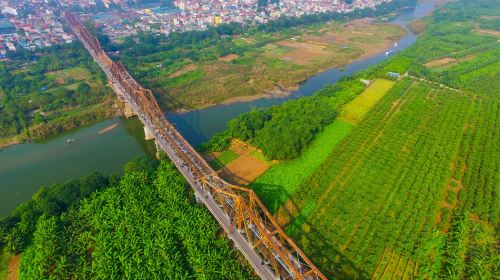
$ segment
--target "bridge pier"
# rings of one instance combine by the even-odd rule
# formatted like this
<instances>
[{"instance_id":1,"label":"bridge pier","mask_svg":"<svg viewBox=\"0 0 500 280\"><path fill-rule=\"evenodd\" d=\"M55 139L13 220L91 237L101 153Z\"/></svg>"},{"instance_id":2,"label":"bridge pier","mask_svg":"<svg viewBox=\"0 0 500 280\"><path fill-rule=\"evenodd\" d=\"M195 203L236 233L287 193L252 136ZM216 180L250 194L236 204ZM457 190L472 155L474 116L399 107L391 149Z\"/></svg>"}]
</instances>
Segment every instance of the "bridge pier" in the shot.
<instances>
[{"instance_id":1,"label":"bridge pier","mask_svg":"<svg viewBox=\"0 0 500 280\"><path fill-rule=\"evenodd\" d=\"M126 102L124 102L123 110L122 108L124 114L126 118L128 118L132 116L136 115L131 106Z\"/></svg>"},{"instance_id":2,"label":"bridge pier","mask_svg":"<svg viewBox=\"0 0 500 280\"><path fill-rule=\"evenodd\" d=\"M199 196L198 192L195 191L194 193L196 202L199 204L203 202L201 198Z\"/></svg>"},{"instance_id":3,"label":"bridge pier","mask_svg":"<svg viewBox=\"0 0 500 280\"><path fill-rule=\"evenodd\" d=\"M151 132L149 130L146 126L144 126L145 140L151 140L155 139L154 136L155 135ZM158 145L157 146L158 148Z\"/></svg>"},{"instance_id":4,"label":"bridge pier","mask_svg":"<svg viewBox=\"0 0 500 280\"><path fill-rule=\"evenodd\" d=\"M161 158L161 153L162 149L157 141L155 139L156 153L156 157L159 161Z\"/></svg>"}]
</instances>

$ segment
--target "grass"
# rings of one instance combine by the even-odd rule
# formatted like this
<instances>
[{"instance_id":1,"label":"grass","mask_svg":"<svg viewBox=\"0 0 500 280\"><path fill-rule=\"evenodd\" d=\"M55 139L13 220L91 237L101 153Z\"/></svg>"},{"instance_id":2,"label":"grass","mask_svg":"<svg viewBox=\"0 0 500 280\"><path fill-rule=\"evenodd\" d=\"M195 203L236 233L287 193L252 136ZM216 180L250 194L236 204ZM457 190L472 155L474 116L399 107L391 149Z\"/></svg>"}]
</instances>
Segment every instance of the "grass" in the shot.
<instances>
[{"instance_id":1,"label":"grass","mask_svg":"<svg viewBox=\"0 0 500 280\"><path fill-rule=\"evenodd\" d=\"M71 68L57 71L48 73L47 74L48 77L53 77L57 80L62 84L66 83L69 81L78 81L90 79L92 75L91 74L88 70L83 67L78 66L78 67Z\"/></svg>"},{"instance_id":2,"label":"grass","mask_svg":"<svg viewBox=\"0 0 500 280\"><path fill-rule=\"evenodd\" d=\"M271 167L270 169L255 181L251 186L269 207L270 211L274 212L284 202L299 189L300 185L306 181L328 156L331 153L338 143L348 135L352 128L350 124L344 121L339 120L335 120L332 124L328 125L322 132L318 134L307 150L299 157L293 160L280 163Z\"/></svg>"},{"instance_id":3,"label":"grass","mask_svg":"<svg viewBox=\"0 0 500 280\"><path fill-rule=\"evenodd\" d=\"M257 150L253 150L248 153L262 162L268 164L272 163L259 151Z\"/></svg>"},{"instance_id":4,"label":"grass","mask_svg":"<svg viewBox=\"0 0 500 280\"><path fill-rule=\"evenodd\" d=\"M341 119L349 123L353 124L357 124L362 120L364 116L384 95L394 86L395 82L390 80L382 79L377 79L362 93L358 96L343 109L339 117Z\"/></svg>"},{"instance_id":5,"label":"grass","mask_svg":"<svg viewBox=\"0 0 500 280\"><path fill-rule=\"evenodd\" d=\"M201 108L219 103L235 97L252 96L257 96L276 89L277 84L286 89L294 89L303 81L319 72L334 67L339 67L364 55L368 55L385 49L388 43L403 35L403 30L399 27L374 24L367 24L357 23L356 28L361 30L355 34L351 32L354 27L344 28L337 28L337 24L322 24L315 28L301 28L288 32L282 31L271 34L261 33L249 35L244 38L234 38L233 43L243 49L238 58L228 62L216 60L194 61L198 69L175 77L165 77L165 74L155 68L145 67L151 70L147 75L141 75L149 71L142 68L153 60L158 64L164 62L155 60L163 54L157 53L137 58L137 65L127 65L136 76L145 76L139 81L153 90L157 96L162 107L167 110L174 110L182 107L191 109L196 108ZM325 49L318 48L316 41L324 43ZM339 49L345 42L349 45L349 49ZM332 37L339 38L338 42L331 40ZM293 44L304 40L304 44ZM314 36L312 41L306 36Z\"/></svg>"},{"instance_id":6,"label":"grass","mask_svg":"<svg viewBox=\"0 0 500 280\"><path fill-rule=\"evenodd\" d=\"M0 252L1 252L0 257L0 279L7 279L8 270L9 266L9 261L10 263L11 256L7 251L6 249L1 249Z\"/></svg>"},{"instance_id":7,"label":"grass","mask_svg":"<svg viewBox=\"0 0 500 280\"><path fill-rule=\"evenodd\" d=\"M240 157L239 156L238 154L231 150L227 150L221 153L221 154L211 161L210 160L210 164L214 169L219 170L223 168L225 166Z\"/></svg>"}]
</instances>

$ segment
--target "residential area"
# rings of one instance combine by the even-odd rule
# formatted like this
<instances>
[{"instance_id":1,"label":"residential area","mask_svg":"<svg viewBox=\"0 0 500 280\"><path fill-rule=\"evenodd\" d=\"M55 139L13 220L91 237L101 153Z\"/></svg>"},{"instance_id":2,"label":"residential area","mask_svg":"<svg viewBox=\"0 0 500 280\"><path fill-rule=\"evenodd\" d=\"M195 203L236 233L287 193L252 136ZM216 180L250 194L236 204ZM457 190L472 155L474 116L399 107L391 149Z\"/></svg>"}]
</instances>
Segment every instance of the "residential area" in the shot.
<instances>
[{"instance_id":1,"label":"residential area","mask_svg":"<svg viewBox=\"0 0 500 280\"><path fill-rule=\"evenodd\" d=\"M135 1L109 0L58 0L58 2L48 2L36 0L23 1L11 0L1 0L0 31L0 58L4 57L7 51L14 51L18 48L33 50L37 48L72 42L75 37L65 29L60 13L63 10L78 6L80 10L78 13L82 20L91 20L113 41L117 41L124 37L144 32L168 35L173 32L182 32L196 30L205 30L210 26L226 23L253 24L265 23L276 19L282 16L296 17L309 14L338 12L345 13L356 9L373 8L384 2L389 2L393 0L352 0L350 4L343 0L290 0L270 1L246 0L173 0L169 6L163 6L159 4L138 5Z\"/></svg>"}]
</instances>

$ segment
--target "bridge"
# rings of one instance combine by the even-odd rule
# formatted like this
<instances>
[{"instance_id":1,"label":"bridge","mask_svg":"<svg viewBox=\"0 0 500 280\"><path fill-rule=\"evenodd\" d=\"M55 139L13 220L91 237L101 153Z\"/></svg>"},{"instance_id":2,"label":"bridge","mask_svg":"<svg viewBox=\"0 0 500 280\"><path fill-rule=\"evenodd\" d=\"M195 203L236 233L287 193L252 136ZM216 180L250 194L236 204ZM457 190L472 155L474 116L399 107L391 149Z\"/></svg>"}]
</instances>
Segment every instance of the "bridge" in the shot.
<instances>
[{"instance_id":1,"label":"bridge","mask_svg":"<svg viewBox=\"0 0 500 280\"><path fill-rule=\"evenodd\" d=\"M254 192L248 189L229 184L222 179L178 132L166 118L159 106L152 92L144 88L130 75L121 62L113 62L100 45L98 41L81 23L76 17L69 12L65 12L64 16L71 29L106 75L110 85L118 97L126 105L126 111L133 112L142 122L147 135L155 140L157 147L165 152L185 178L194 191L197 200L203 203L223 228L227 235L250 263L258 276L262 279L305 279L310 280L326 278L314 265L300 249L285 233Z\"/></svg>"}]
</instances>

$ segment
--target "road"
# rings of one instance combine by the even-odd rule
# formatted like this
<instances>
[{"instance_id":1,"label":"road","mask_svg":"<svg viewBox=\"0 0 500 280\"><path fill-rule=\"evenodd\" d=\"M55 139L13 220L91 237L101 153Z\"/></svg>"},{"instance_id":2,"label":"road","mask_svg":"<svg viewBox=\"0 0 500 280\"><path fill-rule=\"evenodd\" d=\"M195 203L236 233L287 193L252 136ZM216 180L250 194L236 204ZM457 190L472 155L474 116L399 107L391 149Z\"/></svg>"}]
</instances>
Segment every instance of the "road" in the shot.
<instances>
[{"instance_id":1,"label":"road","mask_svg":"<svg viewBox=\"0 0 500 280\"><path fill-rule=\"evenodd\" d=\"M104 51L95 37L70 13L65 13L66 20L77 37L106 75L111 86L118 97L129 110L134 112L144 125L146 132L154 137L157 146L166 153L193 189L197 197L207 208L220 224L234 244L246 258L254 269L257 275L262 279L327 279L314 265L300 249L285 233L253 191L229 184L219 177L215 172L206 162L166 119L153 94L150 90L144 88L132 77L121 63L112 61Z\"/></svg>"}]
</instances>

